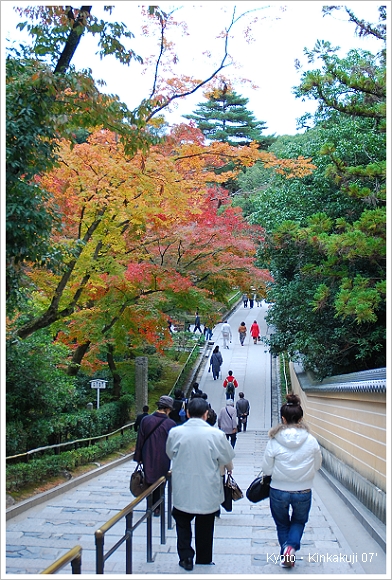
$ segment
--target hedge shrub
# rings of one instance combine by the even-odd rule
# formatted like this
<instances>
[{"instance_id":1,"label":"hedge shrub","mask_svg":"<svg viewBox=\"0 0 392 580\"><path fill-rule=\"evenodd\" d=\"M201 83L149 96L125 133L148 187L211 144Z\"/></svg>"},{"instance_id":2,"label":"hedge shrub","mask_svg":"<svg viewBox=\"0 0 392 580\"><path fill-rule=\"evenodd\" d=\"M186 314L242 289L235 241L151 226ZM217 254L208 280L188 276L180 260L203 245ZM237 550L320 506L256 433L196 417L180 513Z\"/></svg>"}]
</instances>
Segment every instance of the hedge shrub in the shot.
<instances>
[{"instance_id":1,"label":"hedge shrub","mask_svg":"<svg viewBox=\"0 0 392 580\"><path fill-rule=\"evenodd\" d=\"M59 455L46 455L37 459L33 459L26 463L21 463L14 465L7 466L6 471L6 488L7 492L18 491L23 488L32 485L38 485L49 478L57 475L64 470L72 471L79 466L88 464L117 450L123 447L136 439L136 433L128 429L123 435L117 435L93 445L64 452Z\"/></svg>"}]
</instances>

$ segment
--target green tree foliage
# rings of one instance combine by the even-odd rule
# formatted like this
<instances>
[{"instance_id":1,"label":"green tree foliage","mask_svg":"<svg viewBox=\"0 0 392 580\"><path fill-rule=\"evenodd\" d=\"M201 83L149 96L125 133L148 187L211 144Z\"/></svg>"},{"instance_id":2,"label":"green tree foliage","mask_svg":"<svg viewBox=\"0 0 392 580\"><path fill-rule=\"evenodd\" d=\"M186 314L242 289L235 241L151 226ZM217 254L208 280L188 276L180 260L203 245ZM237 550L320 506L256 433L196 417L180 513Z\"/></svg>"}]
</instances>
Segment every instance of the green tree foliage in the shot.
<instances>
[{"instance_id":1,"label":"green tree foliage","mask_svg":"<svg viewBox=\"0 0 392 580\"><path fill-rule=\"evenodd\" d=\"M61 366L68 354L68 348L59 343L53 343L49 332L45 330L36 333L24 341L10 337L7 342L7 361L6 365L7 383L6 415L8 430L8 436L16 441L7 444L9 448L16 445L16 452L22 452L32 443L45 444L52 431L47 419L55 418L61 412L73 410L76 399L75 385L74 380L65 374Z\"/></svg>"},{"instance_id":2,"label":"green tree foliage","mask_svg":"<svg viewBox=\"0 0 392 580\"><path fill-rule=\"evenodd\" d=\"M195 121L196 125L208 140L225 142L235 146L248 145L253 141L259 143L262 149L267 149L269 145L273 142L274 138L262 135L262 132L267 128L265 122L256 120L254 114L246 108L249 99L241 96L233 90L228 88L224 84L224 88L207 93L208 100L197 104L198 108L193 114L183 115L187 119Z\"/></svg>"},{"instance_id":3,"label":"green tree foliage","mask_svg":"<svg viewBox=\"0 0 392 580\"><path fill-rule=\"evenodd\" d=\"M299 150L311 157L317 168L311 176L285 183L265 169L251 168L239 179L242 192L252 190L243 202L252 221L265 227L267 234L259 256L261 266L269 267L274 279L267 297L273 302L268 318L274 329L270 342L272 353L288 351L293 358L300 358L305 366L321 378L328 375L386 365L386 242L385 179L386 157L385 128L385 50L376 55L363 51L350 51L346 58L339 59L329 43L318 43L313 51L305 51L311 64L320 58L321 68L303 73L301 85L296 89L297 95L316 99L320 106L314 118L314 128L294 137L281 137L271 148L275 153L285 151L285 156L298 155ZM382 24L376 29L382 32Z\"/></svg>"},{"instance_id":4,"label":"green tree foliage","mask_svg":"<svg viewBox=\"0 0 392 580\"><path fill-rule=\"evenodd\" d=\"M265 121L257 121L252 112L247 109L248 99L240 95L223 83L223 87L206 93L207 100L198 104L198 109L192 114L183 116L187 119L192 120L208 140L223 142L239 147L248 145L253 142L257 143L261 149L267 150L269 145L275 140L274 136L262 136L262 131L266 129ZM229 178L224 185L232 194L237 188L237 181ZM218 175L233 170L233 164L229 163L215 171Z\"/></svg>"}]
</instances>

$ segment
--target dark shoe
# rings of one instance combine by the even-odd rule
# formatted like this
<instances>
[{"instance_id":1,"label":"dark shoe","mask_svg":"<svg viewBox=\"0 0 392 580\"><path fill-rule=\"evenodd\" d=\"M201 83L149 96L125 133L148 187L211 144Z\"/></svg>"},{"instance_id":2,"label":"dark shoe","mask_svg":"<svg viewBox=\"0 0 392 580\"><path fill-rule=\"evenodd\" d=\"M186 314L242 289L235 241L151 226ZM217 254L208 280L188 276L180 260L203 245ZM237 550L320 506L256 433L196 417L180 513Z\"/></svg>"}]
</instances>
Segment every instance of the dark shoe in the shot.
<instances>
[{"instance_id":1,"label":"dark shoe","mask_svg":"<svg viewBox=\"0 0 392 580\"><path fill-rule=\"evenodd\" d=\"M202 562L197 562L196 560L195 564L198 565L215 565L215 563L211 561L211 562L206 563Z\"/></svg>"},{"instance_id":2,"label":"dark shoe","mask_svg":"<svg viewBox=\"0 0 392 580\"><path fill-rule=\"evenodd\" d=\"M189 571L193 570L193 562L192 558L186 558L185 560L179 561L179 566L183 567L185 570Z\"/></svg>"}]
</instances>

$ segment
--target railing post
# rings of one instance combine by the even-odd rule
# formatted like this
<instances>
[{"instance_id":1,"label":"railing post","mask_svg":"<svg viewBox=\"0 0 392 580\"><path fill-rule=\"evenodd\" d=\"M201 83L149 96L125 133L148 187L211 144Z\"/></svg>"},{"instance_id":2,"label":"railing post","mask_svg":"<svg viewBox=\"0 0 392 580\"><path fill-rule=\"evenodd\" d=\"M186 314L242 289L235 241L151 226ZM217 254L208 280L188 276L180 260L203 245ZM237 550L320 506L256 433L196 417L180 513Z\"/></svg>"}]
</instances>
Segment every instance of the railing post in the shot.
<instances>
[{"instance_id":1,"label":"railing post","mask_svg":"<svg viewBox=\"0 0 392 580\"><path fill-rule=\"evenodd\" d=\"M166 543L165 518L165 486L166 482L164 481L160 486L162 502L160 505L160 533L161 537L160 541L161 545Z\"/></svg>"},{"instance_id":2,"label":"railing post","mask_svg":"<svg viewBox=\"0 0 392 580\"><path fill-rule=\"evenodd\" d=\"M152 553L152 493L150 493L147 498L147 523L146 521L147 529L147 562L153 562Z\"/></svg>"},{"instance_id":3,"label":"railing post","mask_svg":"<svg viewBox=\"0 0 392 580\"><path fill-rule=\"evenodd\" d=\"M104 536L100 529L95 532L96 554L96 574L104 574Z\"/></svg>"},{"instance_id":4,"label":"railing post","mask_svg":"<svg viewBox=\"0 0 392 580\"><path fill-rule=\"evenodd\" d=\"M168 529L172 529L173 528L172 521L172 483L171 472L168 477L168 490L167 494L168 502L167 500L168 510Z\"/></svg>"},{"instance_id":5,"label":"railing post","mask_svg":"<svg viewBox=\"0 0 392 580\"><path fill-rule=\"evenodd\" d=\"M71 562L72 574L81 574L81 554L79 553Z\"/></svg>"},{"instance_id":6,"label":"railing post","mask_svg":"<svg viewBox=\"0 0 392 580\"><path fill-rule=\"evenodd\" d=\"M132 559L133 537L132 525L133 523L133 512L131 511L126 517L126 532L127 536L126 543L126 574L132 574Z\"/></svg>"}]
</instances>

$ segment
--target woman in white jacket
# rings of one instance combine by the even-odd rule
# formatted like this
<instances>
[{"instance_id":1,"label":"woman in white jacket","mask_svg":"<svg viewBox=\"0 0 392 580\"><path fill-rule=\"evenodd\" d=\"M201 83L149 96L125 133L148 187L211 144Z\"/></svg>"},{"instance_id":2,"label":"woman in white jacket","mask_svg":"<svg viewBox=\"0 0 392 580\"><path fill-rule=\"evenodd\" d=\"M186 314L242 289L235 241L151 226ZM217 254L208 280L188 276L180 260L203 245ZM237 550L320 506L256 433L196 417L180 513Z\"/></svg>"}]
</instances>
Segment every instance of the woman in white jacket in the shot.
<instances>
[{"instance_id":1,"label":"woman in white jacket","mask_svg":"<svg viewBox=\"0 0 392 580\"><path fill-rule=\"evenodd\" d=\"M278 540L281 548L280 559L282 567L293 567L295 562L295 554L300 548L300 544L311 506L313 479L322 462L320 447L316 439L310 434L306 425L302 422L303 412L299 398L295 395L291 394L286 397L287 401L281 408L282 423L271 429L262 464L263 475L271 475L270 504L271 513L277 528Z\"/></svg>"}]
</instances>

